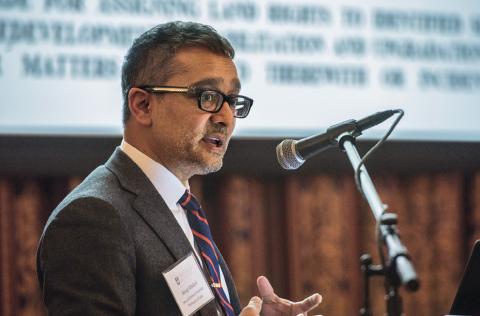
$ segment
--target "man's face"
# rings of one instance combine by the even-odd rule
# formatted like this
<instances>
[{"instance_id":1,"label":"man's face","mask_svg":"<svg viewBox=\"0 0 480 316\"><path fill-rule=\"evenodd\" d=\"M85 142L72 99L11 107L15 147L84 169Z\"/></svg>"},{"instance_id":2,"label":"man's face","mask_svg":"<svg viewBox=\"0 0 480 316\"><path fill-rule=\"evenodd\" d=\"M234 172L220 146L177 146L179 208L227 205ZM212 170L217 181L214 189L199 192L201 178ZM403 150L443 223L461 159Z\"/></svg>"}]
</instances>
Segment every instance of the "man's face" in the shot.
<instances>
[{"instance_id":1,"label":"man's face","mask_svg":"<svg viewBox=\"0 0 480 316\"><path fill-rule=\"evenodd\" d=\"M208 113L198 108L198 98L193 98L181 93L166 93L159 96L152 95L151 101L152 121L152 133L149 146L155 154L156 158L178 177L188 180L193 174L205 174L219 170L232 133L235 126L235 119L231 110L225 101L219 113ZM193 86L209 88L220 91L227 95L239 93L240 85L235 65L231 59L212 53L205 49L195 48L187 48L176 54L174 67L181 67L182 71L174 75L162 85L169 86L189 87Z\"/></svg>"}]
</instances>

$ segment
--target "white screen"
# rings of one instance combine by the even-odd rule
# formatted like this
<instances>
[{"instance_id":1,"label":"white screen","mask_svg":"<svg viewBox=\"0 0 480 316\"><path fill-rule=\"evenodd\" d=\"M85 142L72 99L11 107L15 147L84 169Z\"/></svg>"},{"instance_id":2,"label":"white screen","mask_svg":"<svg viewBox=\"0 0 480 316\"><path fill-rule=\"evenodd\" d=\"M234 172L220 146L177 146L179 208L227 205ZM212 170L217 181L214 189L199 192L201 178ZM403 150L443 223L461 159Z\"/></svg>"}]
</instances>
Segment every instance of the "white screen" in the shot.
<instances>
[{"instance_id":1,"label":"white screen","mask_svg":"<svg viewBox=\"0 0 480 316\"><path fill-rule=\"evenodd\" d=\"M475 0L447 1L432 0L416 1L309 1L131 0L42 0L0 0L0 133L55 134L121 134L121 112L120 71L123 57L134 38L150 27L170 20L189 20L210 24L232 41L237 53L235 58L242 81L242 93L255 99L249 118L237 121L236 136L270 137L275 136L303 136L320 131L333 124L352 118L358 119L381 110L402 108L406 113L392 137L399 139L480 141L480 4ZM366 137L377 137L390 125L386 123L367 133Z\"/></svg>"}]
</instances>

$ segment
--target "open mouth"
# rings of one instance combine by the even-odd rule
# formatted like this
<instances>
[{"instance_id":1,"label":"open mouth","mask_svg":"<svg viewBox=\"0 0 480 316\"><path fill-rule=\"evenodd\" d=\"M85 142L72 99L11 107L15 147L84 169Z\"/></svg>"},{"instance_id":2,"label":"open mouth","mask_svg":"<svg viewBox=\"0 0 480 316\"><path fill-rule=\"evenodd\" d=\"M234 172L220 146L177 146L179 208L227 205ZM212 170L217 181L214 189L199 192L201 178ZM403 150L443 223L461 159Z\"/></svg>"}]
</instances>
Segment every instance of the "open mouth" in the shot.
<instances>
[{"instance_id":1,"label":"open mouth","mask_svg":"<svg viewBox=\"0 0 480 316\"><path fill-rule=\"evenodd\" d=\"M224 142L223 141L223 140L217 137L207 137L203 138L203 140L208 143L210 143L216 146L217 147L222 147Z\"/></svg>"}]
</instances>

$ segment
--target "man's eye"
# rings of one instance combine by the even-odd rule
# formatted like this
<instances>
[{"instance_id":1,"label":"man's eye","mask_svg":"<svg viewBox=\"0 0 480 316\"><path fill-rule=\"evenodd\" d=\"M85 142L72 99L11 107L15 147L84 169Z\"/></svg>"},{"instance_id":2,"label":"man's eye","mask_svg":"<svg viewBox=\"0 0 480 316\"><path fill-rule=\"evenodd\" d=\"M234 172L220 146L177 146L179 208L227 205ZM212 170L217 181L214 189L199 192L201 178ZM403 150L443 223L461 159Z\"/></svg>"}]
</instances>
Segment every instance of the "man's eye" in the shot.
<instances>
[{"instance_id":1,"label":"man's eye","mask_svg":"<svg viewBox=\"0 0 480 316\"><path fill-rule=\"evenodd\" d=\"M218 98L218 93L217 93L214 91L206 91L202 93L202 97L203 101L212 102L217 100Z\"/></svg>"}]
</instances>

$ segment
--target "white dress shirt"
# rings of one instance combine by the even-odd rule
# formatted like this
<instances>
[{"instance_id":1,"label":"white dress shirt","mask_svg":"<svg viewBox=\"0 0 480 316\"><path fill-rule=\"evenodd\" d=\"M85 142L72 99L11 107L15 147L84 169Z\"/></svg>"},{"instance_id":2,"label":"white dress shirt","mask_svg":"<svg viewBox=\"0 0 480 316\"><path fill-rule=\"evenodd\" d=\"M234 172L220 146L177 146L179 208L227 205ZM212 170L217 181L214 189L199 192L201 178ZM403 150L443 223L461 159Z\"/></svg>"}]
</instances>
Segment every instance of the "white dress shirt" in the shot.
<instances>
[{"instance_id":1,"label":"white dress shirt","mask_svg":"<svg viewBox=\"0 0 480 316\"><path fill-rule=\"evenodd\" d=\"M178 203L179 200L189 187L185 187L177 177L161 164L155 161L128 143L123 139L120 148L129 158L133 160L144 173L151 182L163 199L171 211L194 250L199 262L203 265L203 261L200 256L197 248L194 242L194 237L187 219L186 211ZM223 272L220 266L220 276L224 291L230 302L228 287L227 289Z\"/></svg>"}]
</instances>

